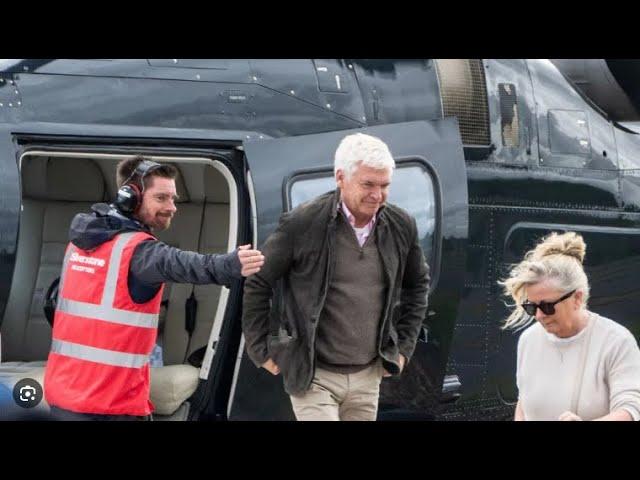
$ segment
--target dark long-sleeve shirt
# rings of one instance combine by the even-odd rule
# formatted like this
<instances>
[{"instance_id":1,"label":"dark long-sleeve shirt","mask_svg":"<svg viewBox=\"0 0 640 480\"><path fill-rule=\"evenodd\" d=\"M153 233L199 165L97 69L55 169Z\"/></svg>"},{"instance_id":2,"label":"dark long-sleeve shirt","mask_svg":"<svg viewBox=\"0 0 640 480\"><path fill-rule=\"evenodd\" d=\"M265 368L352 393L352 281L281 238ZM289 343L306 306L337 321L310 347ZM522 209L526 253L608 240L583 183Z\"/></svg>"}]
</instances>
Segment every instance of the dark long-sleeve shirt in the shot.
<instances>
[{"instance_id":1,"label":"dark long-sleeve shirt","mask_svg":"<svg viewBox=\"0 0 640 480\"><path fill-rule=\"evenodd\" d=\"M202 284L218 284L230 286L232 279L241 279L241 265L236 251L225 254L201 254L172 247L158 240L148 240L140 243L136 248L131 260L128 281L129 290L133 300L138 303L147 302L155 295L163 282ZM121 233L128 231L150 231L147 227L134 219L124 216L111 205L100 203L92 206L92 213L81 213L74 217L70 229L70 240L81 249L92 249Z\"/></svg>"},{"instance_id":2,"label":"dark long-sleeve shirt","mask_svg":"<svg viewBox=\"0 0 640 480\"><path fill-rule=\"evenodd\" d=\"M140 243L136 248L131 260L128 282L129 290L133 300L138 303L144 303L153 297L163 282L202 284L217 284L230 286L232 280L241 278L241 265L236 251L225 254L200 254L196 252L181 250L156 240L149 240Z\"/></svg>"}]
</instances>

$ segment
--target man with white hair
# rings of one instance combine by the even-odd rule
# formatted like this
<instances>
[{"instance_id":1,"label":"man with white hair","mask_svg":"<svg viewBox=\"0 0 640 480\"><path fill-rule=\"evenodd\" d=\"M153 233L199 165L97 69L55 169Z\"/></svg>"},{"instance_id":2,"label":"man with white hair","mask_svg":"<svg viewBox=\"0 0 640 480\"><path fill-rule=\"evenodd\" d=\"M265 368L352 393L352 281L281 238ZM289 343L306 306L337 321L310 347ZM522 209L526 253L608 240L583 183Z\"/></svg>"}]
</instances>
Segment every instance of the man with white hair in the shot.
<instances>
[{"instance_id":1,"label":"man with white hair","mask_svg":"<svg viewBox=\"0 0 640 480\"><path fill-rule=\"evenodd\" d=\"M358 133L346 136L336 150L334 167L337 189L313 199L282 215L277 229L266 241L262 250L266 259L261 271L246 280L242 321L248 354L253 362L274 375L283 374L285 390L289 393L297 420L376 420L380 383L383 376L399 375L411 358L426 311L429 280L429 270L419 243L415 219L399 207L386 203L395 163L387 145L376 137ZM270 316L273 291L279 281L281 288L280 307Z\"/></svg>"}]
</instances>

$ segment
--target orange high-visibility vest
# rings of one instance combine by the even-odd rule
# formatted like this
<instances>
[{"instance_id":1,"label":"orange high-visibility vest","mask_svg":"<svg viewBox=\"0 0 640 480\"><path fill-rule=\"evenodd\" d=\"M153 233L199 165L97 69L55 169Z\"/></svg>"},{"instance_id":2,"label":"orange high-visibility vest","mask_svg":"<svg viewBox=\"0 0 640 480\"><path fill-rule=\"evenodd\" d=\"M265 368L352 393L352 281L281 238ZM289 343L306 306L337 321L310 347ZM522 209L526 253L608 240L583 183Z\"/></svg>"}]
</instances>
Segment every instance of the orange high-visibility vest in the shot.
<instances>
[{"instance_id":1,"label":"orange high-visibility vest","mask_svg":"<svg viewBox=\"0 0 640 480\"><path fill-rule=\"evenodd\" d=\"M52 343L45 371L44 390L46 401L51 405L77 412L85 413L141 416L150 414L154 409L149 398L150 386L149 358L156 341L159 313L164 284L150 301L140 304L134 302L130 296L127 282L130 262L135 248L140 242L154 237L146 232L126 232L118 235L91 251L83 250L70 243L67 247L63 265L52 335Z\"/></svg>"}]
</instances>

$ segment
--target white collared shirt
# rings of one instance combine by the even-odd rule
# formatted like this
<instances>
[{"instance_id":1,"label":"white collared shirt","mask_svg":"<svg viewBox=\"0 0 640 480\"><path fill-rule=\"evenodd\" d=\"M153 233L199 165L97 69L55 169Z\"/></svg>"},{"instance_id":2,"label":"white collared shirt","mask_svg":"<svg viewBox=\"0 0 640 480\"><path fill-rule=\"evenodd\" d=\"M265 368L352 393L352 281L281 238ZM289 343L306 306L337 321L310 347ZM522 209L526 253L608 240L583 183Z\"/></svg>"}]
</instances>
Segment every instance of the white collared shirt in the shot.
<instances>
[{"instance_id":1,"label":"white collared shirt","mask_svg":"<svg viewBox=\"0 0 640 480\"><path fill-rule=\"evenodd\" d=\"M346 205L344 201L341 201L339 207L341 207L349 223L353 228L357 238L360 247L362 247L373 230L376 220L376 215L374 215L368 223L363 227L355 227L355 218Z\"/></svg>"}]
</instances>

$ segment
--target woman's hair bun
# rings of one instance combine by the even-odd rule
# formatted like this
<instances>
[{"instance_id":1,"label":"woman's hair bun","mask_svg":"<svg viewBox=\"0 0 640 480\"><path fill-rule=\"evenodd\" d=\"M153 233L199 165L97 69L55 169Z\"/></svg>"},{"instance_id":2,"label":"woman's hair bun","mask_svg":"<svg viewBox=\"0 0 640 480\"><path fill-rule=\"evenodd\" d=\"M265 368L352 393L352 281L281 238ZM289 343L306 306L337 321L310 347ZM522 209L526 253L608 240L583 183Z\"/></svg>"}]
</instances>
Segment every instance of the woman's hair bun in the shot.
<instances>
[{"instance_id":1,"label":"woman's hair bun","mask_svg":"<svg viewBox=\"0 0 640 480\"><path fill-rule=\"evenodd\" d=\"M528 260L540 260L545 257L552 255L564 255L572 257L576 259L582 263L586 252L586 245L581 235L574 232L568 232L561 234L553 232L542 240L528 255Z\"/></svg>"}]
</instances>

